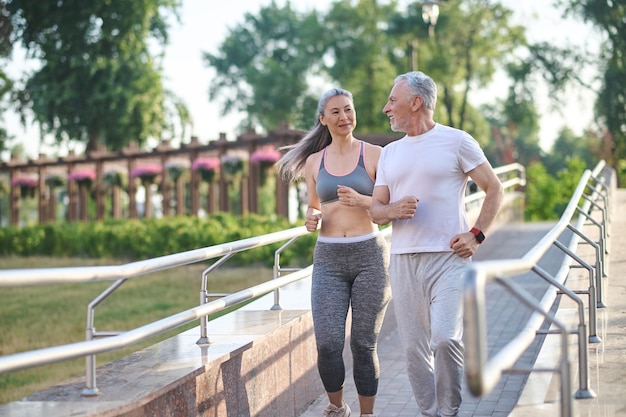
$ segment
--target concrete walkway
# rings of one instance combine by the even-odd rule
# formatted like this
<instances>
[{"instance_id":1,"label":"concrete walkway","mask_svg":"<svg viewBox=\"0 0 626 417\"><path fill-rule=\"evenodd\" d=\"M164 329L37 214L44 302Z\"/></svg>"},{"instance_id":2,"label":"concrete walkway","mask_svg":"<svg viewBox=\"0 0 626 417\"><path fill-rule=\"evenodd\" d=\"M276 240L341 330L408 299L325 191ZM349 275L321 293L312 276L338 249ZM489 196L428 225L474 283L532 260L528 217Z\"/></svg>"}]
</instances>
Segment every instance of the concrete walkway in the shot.
<instances>
[{"instance_id":1,"label":"concrete walkway","mask_svg":"<svg viewBox=\"0 0 626 417\"><path fill-rule=\"evenodd\" d=\"M590 387L598 397L590 399L574 400L573 416L626 416L626 306L626 216L619 214L626 205L626 189L619 189L613 201L613 214L610 232L611 250L607 258L607 276L604 280L605 308L598 310L598 328L603 342L589 346L590 370ZM489 395L479 398L468 393L464 382L463 402L458 417L523 417L560 416L560 400L558 396L558 374L533 372L529 374L505 374L500 382ZM378 417L416 417L419 411L412 394L395 326L394 311L390 309L385 320L384 334L379 344L379 355L381 372L376 409ZM517 328L527 321L531 313L498 285L489 285L488 290L488 332L490 355L514 337ZM506 224L488 238L475 256L475 260L513 258L523 256L555 224L551 223ZM515 366L531 367L536 363L556 362L553 340L556 336L540 336ZM533 273L514 278L518 282L539 299L546 290L546 283ZM561 265L564 255L558 248L552 248L542 259L540 266L549 273L555 273ZM347 374L345 389L345 397L352 410L352 416L359 416L357 396L351 373ZM326 395L322 395L300 417L321 417L327 402ZM571 352L572 386L575 391L578 387L576 341L573 339ZM562 300L558 315L572 324L572 305ZM584 278L573 275L568 280L568 289L588 288ZM594 239L598 236L590 233Z\"/></svg>"}]
</instances>

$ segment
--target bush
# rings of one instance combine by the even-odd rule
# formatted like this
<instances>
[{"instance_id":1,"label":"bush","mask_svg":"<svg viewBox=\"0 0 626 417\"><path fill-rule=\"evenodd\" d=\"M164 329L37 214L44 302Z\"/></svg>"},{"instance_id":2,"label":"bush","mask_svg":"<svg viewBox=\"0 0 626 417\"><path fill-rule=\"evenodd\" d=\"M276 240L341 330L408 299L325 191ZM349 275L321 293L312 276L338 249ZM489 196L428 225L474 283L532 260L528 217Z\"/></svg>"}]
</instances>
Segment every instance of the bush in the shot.
<instances>
[{"instance_id":1,"label":"bush","mask_svg":"<svg viewBox=\"0 0 626 417\"><path fill-rule=\"evenodd\" d=\"M179 216L156 219L130 220L110 220L86 223L80 222L39 225L19 228L11 226L0 229L0 256L45 256L95 258L108 258L130 261L152 258L211 246L280 231L294 227L286 219L271 215L263 215L251 214L240 216L224 213L217 213L206 219ZM229 260L229 264L239 266L258 264L272 267L274 260L274 253L285 242L279 242L239 253ZM311 234L299 239L281 255L281 263L298 262L303 265L311 264L315 235Z\"/></svg>"},{"instance_id":2,"label":"bush","mask_svg":"<svg viewBox=\"0 0 626 417\"><path fill-rule=\"evenodd\" d=\"M573 158L567 161L567 167L559 171L556 177L551 176L540 162L534 162L529 165L527 169L527 177L526 198L525 219L529 221L539 221L559 219L567 206L586 167L583 161L578 158Z\"/></svg>"}]
</instances>

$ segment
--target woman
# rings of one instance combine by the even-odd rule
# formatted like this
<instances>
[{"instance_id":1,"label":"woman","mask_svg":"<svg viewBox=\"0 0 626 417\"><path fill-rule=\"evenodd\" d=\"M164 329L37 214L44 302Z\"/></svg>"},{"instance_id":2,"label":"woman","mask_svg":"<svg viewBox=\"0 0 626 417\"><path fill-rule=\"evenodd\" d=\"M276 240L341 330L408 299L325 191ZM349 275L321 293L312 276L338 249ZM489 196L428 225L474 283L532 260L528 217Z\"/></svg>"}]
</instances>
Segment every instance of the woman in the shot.
<instances>
[{"instance_id":1,"label":"woman","mask_svg":"<svg viewBox=\"0 0 626 417\"><path fill-rule=\"evenodd\" d=\"M388 250L384 238L378 234L378 226L371 221L369 211L381 147L360 141L352 135L356 125L356 113L351 92L335 88L326 92L319 101L316 126L276 163L285 180L294 181L300 178L303 169L307 188L308 205L305 224L308 232L315 232L321 223L313 257L312 287L311 302L318 357L318 369L329 400L324 416L341 417L350 416L351 412L343 397L345 370L342 353L344 348L347 312L350 305L352 310L351 343L354 379L358 394L361 416L374 416L374 403L377 392L379 368L377 352L377 341L390 296L389 280L387 272Z\"/></svg>"}]
</instances>

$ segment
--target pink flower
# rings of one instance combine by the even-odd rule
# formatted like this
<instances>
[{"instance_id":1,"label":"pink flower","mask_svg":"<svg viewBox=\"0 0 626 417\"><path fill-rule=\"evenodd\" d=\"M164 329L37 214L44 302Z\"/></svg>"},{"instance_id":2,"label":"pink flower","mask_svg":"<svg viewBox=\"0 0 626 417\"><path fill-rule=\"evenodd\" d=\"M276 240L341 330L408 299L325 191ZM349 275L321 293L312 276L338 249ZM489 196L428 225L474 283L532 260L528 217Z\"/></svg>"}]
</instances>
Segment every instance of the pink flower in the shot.
<instances>
[{"instance_id":1,"label":"pink flower","mask_svg":"<svg viewBox=\"0 0 626 417\"><path fill-rule=\"evenodd\" d=\"M260 162L273 163L277 162L280 158L281 154L274 146L270 145L265 145L252 153L250 157L250 162Z\"/></svg>"},{"instance_id":2,"label":"pink flower","mask_svg":"<svg viewBox=\"0 0 626 417\"><path fill-rule=\"evenodd\" d=\"M27 175L21 174L16 175L11 181L11 185L14 186L28 187L33 188L37 186L38 180L35 178Z\"/></svg>"},{"instance_id":3,"label":"pink flower","mask_svg":"<svg viewBox=\"0 0 626 417\"><path fill-rule=\"evenodd\" d=\"M219 172L220 168L220 162L218 158L214 157L200 157L195 159L192 165L192 169L195 170L210 171Z\"/></svg>"},{"instance_id":4,"label":"pink flower","mask_svg":"<svg viewBox=\"0 0 626 417\"><path fill-rule=\"evenodd\" d=\"M72 171L68 176L68 180L81 181L89 180L91 181L95 180L96 176L96 175L95 171L88 169L79 169Z\"/></svg>"},{"instance_id":5,"label":"pink flower","mask_svg":"<svg viewBox=\"0 0 626 417\"><path fill-rule=\"evenodd\" d=\"M138 166L132 170L130 175L132 179L138 177L140 178L149 177L154 177L160 173L161 173L162 169L161 165L155 164L147 164L145 165Z\"/></svg>"}]
</instances>

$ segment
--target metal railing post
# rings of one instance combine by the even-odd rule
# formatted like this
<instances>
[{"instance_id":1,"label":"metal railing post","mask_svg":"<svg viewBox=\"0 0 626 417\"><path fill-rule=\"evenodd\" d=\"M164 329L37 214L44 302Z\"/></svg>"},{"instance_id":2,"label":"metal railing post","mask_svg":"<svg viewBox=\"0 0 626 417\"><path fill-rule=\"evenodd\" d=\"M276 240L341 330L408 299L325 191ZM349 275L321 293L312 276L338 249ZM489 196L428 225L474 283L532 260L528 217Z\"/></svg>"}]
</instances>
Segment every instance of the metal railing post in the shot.
<instances>
[{"instance_id":1,"label":"metal railing post","mask_svg":"<svg viewBox=\"0 0 626 417\"><path fill-rule=\"evenodd\" d=\"M579 388L575 396L577 398L594 398L596 395L590 388L589 376L588 345L587 333L584 316L584 305L581 299L574 292L555 280L544 270L537 266L533 270L560 290L564 294L577 304L578 308L578 324L576 333L578 337L578 359L580 379L579 380Z\"/></svg>"},{"instance_id":2,"label":"metal railing post","mask_svg":"<svg viewBox=\"0 0 626 417\"><path fill-rule=\"evenodd\" d=\"M589 320L590 332L589 341L592 343L598 343L602 341L597 335L597 294L596 290L597 280L594 279L593 267L567 248L560 241L555 241L554 244L572 258L578 262L581 267L587 269L589 276L589 285L587 291L580 291L580 293L588 294L589 302Z\"/></svg>"},{"instance_id":3,"label":"metal railing post","mask_svg":"<svg viewBox=\"0 0 626 417\"><path fill-rule=\"evenodd\" d=\"M232 257L235 253L230 253L223 256L210 266L204 270L202 274L200 294L200 306L207 304L209 295L224 296L229 294L208 294L208 277L209 273L216 269ZM200 337L195 344L202 345L209 345L210 341L208 337L208 316L202 316L200 319Z\"/></svg>"},{"instance_id":4,"label":"metal railing post","mask_svg":"<svg viewBox=\"0 0 626 417\"><path fill-rule=\"evenodd\" d=\"M280 277L282 272L291 272L300 270L302 268L280 268L280 254L295 242L300 236L292 238L275 251L274 259L273 272L273 279L276 279ZM278 287L274 292L274 303L270 310L281 310L282 308L280 304L280 290Z\"/></svg>"},{"instance_id":5,"label":"metal railing post","mask_svg":"<svg viewBox=\"0 0 626 417\"><path fill-rule=\"evenodd\" d=\"M114 336L120 332L97 332L94 326L95 316L95 308L118 288L125 283L127 278L117 280L90 302L87 307L86 341L90 341L98 337ZM80 394L87 397L100 395L100 392L96 385L96 357L95 353L90 355L86 356L86 369L85 373L86 377L86 386Z\"/></svg>"}]
</instances>

